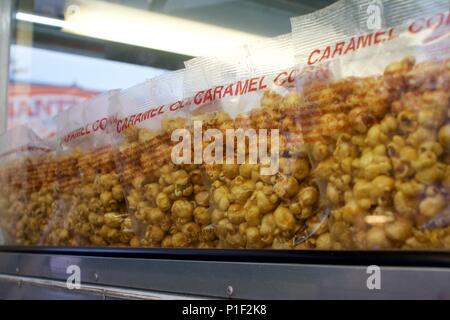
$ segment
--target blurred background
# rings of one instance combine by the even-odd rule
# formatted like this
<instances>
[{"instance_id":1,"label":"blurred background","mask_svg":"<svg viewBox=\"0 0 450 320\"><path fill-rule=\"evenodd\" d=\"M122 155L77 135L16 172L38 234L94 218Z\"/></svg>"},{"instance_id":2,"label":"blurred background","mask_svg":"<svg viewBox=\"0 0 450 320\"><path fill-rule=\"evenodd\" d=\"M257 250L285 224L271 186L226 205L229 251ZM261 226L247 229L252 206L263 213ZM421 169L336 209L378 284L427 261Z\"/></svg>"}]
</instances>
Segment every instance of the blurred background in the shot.
<instances>
[{"instance_id":1,"label":"blurred background","mask_svg":"<svg viewBox=\"0 0 450 320\"><path fill-rule=\"evenodd\" d=\"M2 42L3 62L1 86L9 88L4 94L7 117L3 118L3 126L8 128L28 122L38 134L44 137L54 135L55 125L53 118L58 112L107 90L126 88L168 71L182 68L184 61L192 57L213 54L225 48L230 48L245 43L290 32L290 17L308 13L331 4L333 0L113 0L105 1L81 0L1 0L0 11L2 18Z\"/></svg>"}]
</instances>

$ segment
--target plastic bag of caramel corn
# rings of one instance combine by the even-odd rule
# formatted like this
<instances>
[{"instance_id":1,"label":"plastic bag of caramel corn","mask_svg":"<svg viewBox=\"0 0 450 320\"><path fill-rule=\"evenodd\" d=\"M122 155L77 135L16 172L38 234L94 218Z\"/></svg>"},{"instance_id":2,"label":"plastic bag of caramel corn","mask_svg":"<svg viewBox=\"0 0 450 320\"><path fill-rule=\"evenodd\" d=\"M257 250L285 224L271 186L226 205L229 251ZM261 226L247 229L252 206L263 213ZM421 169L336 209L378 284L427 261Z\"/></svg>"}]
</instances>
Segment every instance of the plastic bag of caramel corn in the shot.
<instances>
[{"instance_id":1,"label":"plastic bag of caramel corn","mask_svg":"<svg viewBox=\"0 0 450 320\"><path fill-rule=\"evenodd\" d=\"M296 61L301 67L300 73L314 74L317 70L326 70L328 79L298 84L297 89L302 98L300 103L302 131L314 168L311 174L325 185L321 196L331 209L329 231L319 238L320 247L326 249L450 249L449 165L450 99L450 15L448 1L349 1L339 2L312 14L292 19L293 37ZM318 38L319 32L325 36Z\"/></svg>"},{"instance_id":2,"label":"plastic bag of caramel corn","mask_svg":"<svg viewBox=\"0 0 450 320\"><path fill-rule=\"evenodd\" d=\"M51 163L52 146L41 139L29 128L23 125L9 130L0 137L0 226L6 244L27 245L35 245L39 244L45 225L51 214L51 209L53 185L51 178L54 173L54 168Z\"/></svg>"},{"instance_id":3,"label":"plastic bag of caramel corn","mask_svg":"<svg viewBox=\"0 0 450 320\"><path fill-rule=\"evenodd\" d=\"M130 218L128 217L122 187L119 181L112 149L111 138L107 131L109 123L108 114L109 99L118 92L117 90L103 94L72 107L57 116L57 139L55 193L55 199L52 216L46 227L46 231L42 241L44 245L73 246L129 246L134 236Z\"/></svg>"},{"instance_id":4,"label":"plastic bag of caramel corn","mask_svg":"<svg viewBox=\"0 0 450 320\"><path fill-rule=\"evenodd\" d=\"M309 178L310 165L302 141L297 112L298 97L294 90L294 62L290 33L237 48L220 56L199 58L186 62L187 72L185 90L185 96L193 96L191 119L194 130L200 128L202 157L199 162L208 188L211 238L205 245L221 248L255 248L304 249L314 247L314 235L321 232L321 226L327 227L321 214L316 183Z\"/></svg>"},{"instance_id":5,"label":"plastic bag of caramel corn","mask_svg":"<svg viewBox=\"0 0 450 320\"><path fill-rule=\"evenodd\" d=\"M183 155L176 151L175 147L188 132L189 100L184 100L182 89L185 71L179 70L162 75L123 91L111 101L109 111L113 121L111 132L114 141L117 166L127 205L128 212L132 218L138 239L133 245L148 247L196 247L198 240L198 230L190 224L193 212L196 207L195 198L204 189L199 175L199 171L194 165L178 161ZM186 156L192 151L189 144Z\"/></svg>"}]
</instances>

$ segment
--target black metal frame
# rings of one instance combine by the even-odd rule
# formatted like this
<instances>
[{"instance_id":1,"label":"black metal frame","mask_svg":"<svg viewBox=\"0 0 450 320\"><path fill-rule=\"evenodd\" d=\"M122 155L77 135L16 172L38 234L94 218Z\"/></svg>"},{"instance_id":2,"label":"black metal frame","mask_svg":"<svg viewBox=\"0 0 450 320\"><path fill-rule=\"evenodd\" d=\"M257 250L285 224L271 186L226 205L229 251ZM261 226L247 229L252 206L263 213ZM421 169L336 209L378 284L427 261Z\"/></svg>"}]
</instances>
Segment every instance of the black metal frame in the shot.
<instances>
[{"instance_id":1,"label":"black metal frame","mask_svg":"<svg viewBox=\"0 0 450 320\"><path fill-rule=\"evenodd\" d=\"M336 265L363 266L374 264L382 266L421 267L450 267L450 251L349 251L297 250L260 250L238 249L195 249L133 248L87 247L44 247L14 246L0 246L0 252L6 252L30 254L40 254L121 258L136 259L154 259L204 261L240 262L263 263L282 263Z\"/></svg>"}]
</instances>

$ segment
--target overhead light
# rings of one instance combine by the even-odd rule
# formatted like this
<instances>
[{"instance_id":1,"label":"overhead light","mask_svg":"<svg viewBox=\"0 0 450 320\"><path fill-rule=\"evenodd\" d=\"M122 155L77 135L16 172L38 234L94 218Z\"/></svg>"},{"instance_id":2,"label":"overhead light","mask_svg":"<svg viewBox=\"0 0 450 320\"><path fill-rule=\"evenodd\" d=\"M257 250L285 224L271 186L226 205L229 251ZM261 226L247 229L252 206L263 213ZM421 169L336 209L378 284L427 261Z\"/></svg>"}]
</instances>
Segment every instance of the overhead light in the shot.
<instances>
[{"instance_id":1,"label":"overhead light","mask_svg":"<svg viewBox=\"0 0 450 320\"><path fill-rule=\"evenodd\" d=\"M16 15L16 19L22 21L24 21L32 23L41 24L55 27L64 28L66 27L66 22L62 20L45 17L26 13L21 12L17 12Z\"/></svg>"},{"instance_id":2,"label":"overhead light","mask_svg":"<svg viewBox=\"0 0 450 320\"><path fill-rule=\"evenodd\" d=\"M254 41L265 39L265 37L232 29L148 11L140 10L101 1L74 0L69 2L69 7L77 6L77 10L66 11L65 21L53 19L45 20L41 17L24 14L28 16L19 15L18 20L26 18L31 22L53 25L58 24L64 31L89 37L170 52L192 56L203 56L213 54Z\"/></svg>"}]
</instances>

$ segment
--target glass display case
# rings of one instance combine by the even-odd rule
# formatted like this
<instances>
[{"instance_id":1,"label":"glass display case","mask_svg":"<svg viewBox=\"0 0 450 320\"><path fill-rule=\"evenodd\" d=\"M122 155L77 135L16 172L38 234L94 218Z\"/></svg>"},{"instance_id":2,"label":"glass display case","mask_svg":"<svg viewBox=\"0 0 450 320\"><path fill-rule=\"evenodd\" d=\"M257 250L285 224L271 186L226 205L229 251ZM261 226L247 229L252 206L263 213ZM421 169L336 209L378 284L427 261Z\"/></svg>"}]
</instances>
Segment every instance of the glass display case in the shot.
<instances>
[{"instance_id":1,"label":"glass display case","mask_svg":"<svg viewBox=\"0 0 450 320\"><path fill-rule=\"evenodd\" d=\"M450 206L450 123L449 5L446 1L433 0L419 5L417 1L352 1L117 0L99 1L75 0L1 1L0 7L0 299L29 297L102 299L117 298L172 299L197 298L274 299L341 299L450 298ZM71 288L72 274L84 285Z\"/></svg>"}]
</instances>

